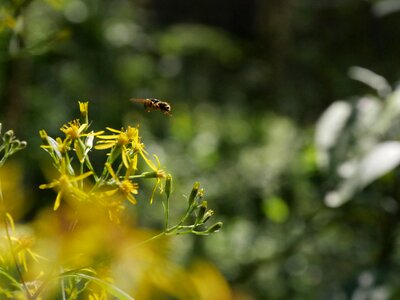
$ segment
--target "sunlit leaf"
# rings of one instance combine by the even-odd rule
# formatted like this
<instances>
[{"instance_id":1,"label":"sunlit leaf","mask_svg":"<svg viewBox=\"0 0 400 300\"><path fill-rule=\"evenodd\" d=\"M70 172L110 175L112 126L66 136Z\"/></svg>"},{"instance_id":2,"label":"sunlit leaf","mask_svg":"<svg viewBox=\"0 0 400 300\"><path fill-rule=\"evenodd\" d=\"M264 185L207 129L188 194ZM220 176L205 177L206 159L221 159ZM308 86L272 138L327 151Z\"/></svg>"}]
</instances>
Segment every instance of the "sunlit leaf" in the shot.
<instances>
[{"instance_id":1,"label":"sunlit leaf","mask_svg":"<svg viewBox=\"0 0 400 300\"><path fill-rule=\"evenodd\" d=\"M391 92L391 88L385 78L367 69L361 67L355 66L354 66L349 69L349 75L352 79L357 80L369 86L377 91L377 92L380 96L384 96L390 93Z\"/></svg>"},{"instance_id":2,"label":"sunlit leaf","mask_svg":"<svg viewBox=\"0 0 400 300\"><path fill-rule=\"evenodd\" d=\"M336 101L327 108L318 121L316 125L315 144L316 142L319 165L326 166L329 161L328 150L335 145L351 114L352 109L351 105L343 101Z\"/></svg>"},{"instance_id":3,"label":"sunlit leaf","mask_svg":"<svg viewBox=\"0 0 400 300\"><path fill-rule=\"evenodd\" d=\"M371 150L358 162L354 160L349 161L341 166L342 169L349 168L349 171L341 170L341 173L348 173L342 177L346 178L336 189L327 193L324 200L326 205L330 207L338 207L350 200L353 195L358 191L387 173L391 171L400 164L400 142L393 141L389 141L378 144Z\"/></svg>"},{"instance_id":4,"label":"sunlit leaf","mask_svg":"<svg viewBox=\"0 0 400 300\"><path fill-rule=\"evenodd\" d=\"M365 186L388 172L392 170L399 165L400 161L400 142L390 141L379 144L372 149L362 160L359 167L359 176L360 184Z\"/></svg>"}]
</instances>

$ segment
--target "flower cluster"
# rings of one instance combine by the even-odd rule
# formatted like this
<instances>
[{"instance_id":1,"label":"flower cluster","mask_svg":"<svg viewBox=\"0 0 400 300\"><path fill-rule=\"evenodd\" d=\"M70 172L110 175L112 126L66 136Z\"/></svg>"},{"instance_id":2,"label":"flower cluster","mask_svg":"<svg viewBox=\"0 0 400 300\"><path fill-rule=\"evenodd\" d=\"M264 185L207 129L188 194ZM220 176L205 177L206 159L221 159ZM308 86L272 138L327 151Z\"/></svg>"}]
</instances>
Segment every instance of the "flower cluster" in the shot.
<instances>
[{"instance_id":1,"label":"flower cluster","mask_svg":"<svg viewBox=\"0 0 400 300\"><path fill-rule=\"evenodd\" d=\"M110 294L113 298L132 300L131 293L140 294L141 292L132 286L126 286L128 293L114 285L114 278L109 274L121 271L121 266L128 264L124 271L134 278L154 270L166 265L168 270L175 268L172 264L168 264L159 249L148 251L149 242L159 239L158 248L165 240L160 237L186 234L207 235L218 231L222 225L221 221L208 226L207 222L214 214L213 210L209 210L199 183L195 183L186 203L187 207L183 215L174 225L170 225L169 204L172 188L172 176L160 167L160 161L156 155L150 156L141 140L139 133L139 126L118 129L109 128L99 131L91 131L88 113L88 102L79 102L80 118L67 123L60 128L63 136L53 138L44 130L39 131L43 144L41 148L49 154L56 174L49 172L49 183L39 185L39 189L53 189L57 192L51 215L47 209L35 219L36 232L24 232L23 227L15 226L12 215L7 211L0 184L0 209L5 235L0 234L0 296L9 299L42 299L62 295L62 299L107 299ZM141 190L142 180L150 180L154 181L152 190L148 197L150 205L159 191L164 214L164 227L158 234L147 228L139 230L123 221L122 214L128 206L137 204L147 194ZM11 130L5 133L0 141L0 168L4 164L8 157L26 147L26 142L16 139ZM176 271L174 277L163 273L164 281L171 283L187 275L182 271ZM144 246L147 263L141 266L140 260L133 257L132 253L140 254ZM104 163L91 164L94 152L104 154ZM192 283L193 293L182 297L192 299L197 287ZM161 285L156 280L152 285ZM149 263L150 256L154 263ZM176 295L181 292L177 288Z\"/></svg>"},{"instance_id":2,"label":"flower cluster","mask_svg":"<svg viewBox=\"0 0 400 300\"><path fill-rule=\"evenodd\" d=\"M152 202L157 186L161 187L161 180L166 178L166 172L160 169L160 164L156 156L157 166L152 162L144 148L144 144L140 142L139 128L130 126L118 130L108 127L109 135L102 131L95 132L89 129L90 125L88 119L88 102L79 102L81 118L70 122L62 126L60 130L65 134L64 138L58 137L54 139L47 134L45 130L40 130L40 135L44 143L41 147L49 154L58 173L58 178L49 183L40 185L40 189L56 189L57 195L54 204L54 210L58 209L63 198L73 204L82 202L90 202L101 205L107 209L110 219L119 223L119 212L125 208L124 200L128 200L132 204L137 204L136 196L139 192L138 178L156 179L150 202ZM108 150L106 161L102 170L98 172L94 169L90 159L90 154L93 149L100 150ZM138 163L141 158L151 171L139 172ZM93 144L96 137L98 139L96 145Z\"/></svg>"}]
</instances>

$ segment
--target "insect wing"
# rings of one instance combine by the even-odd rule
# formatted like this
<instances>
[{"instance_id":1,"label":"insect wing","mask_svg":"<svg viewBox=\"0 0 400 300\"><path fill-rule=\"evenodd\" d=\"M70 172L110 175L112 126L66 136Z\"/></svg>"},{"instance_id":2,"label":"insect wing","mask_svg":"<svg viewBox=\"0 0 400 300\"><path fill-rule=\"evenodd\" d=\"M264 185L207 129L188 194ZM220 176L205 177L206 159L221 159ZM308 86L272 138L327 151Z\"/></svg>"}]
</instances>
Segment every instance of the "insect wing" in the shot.
<instances>
[{"instance_id":1,"label":"insect wing","mask_svg":"<svg viewBox=\"0 0 400 300\"><path fill-rule=\"evenodd\" d=\"M147 99L137 98L131 98L130 101L136 103L146 103L148 100Z\"/></svg>"}]
</instances>

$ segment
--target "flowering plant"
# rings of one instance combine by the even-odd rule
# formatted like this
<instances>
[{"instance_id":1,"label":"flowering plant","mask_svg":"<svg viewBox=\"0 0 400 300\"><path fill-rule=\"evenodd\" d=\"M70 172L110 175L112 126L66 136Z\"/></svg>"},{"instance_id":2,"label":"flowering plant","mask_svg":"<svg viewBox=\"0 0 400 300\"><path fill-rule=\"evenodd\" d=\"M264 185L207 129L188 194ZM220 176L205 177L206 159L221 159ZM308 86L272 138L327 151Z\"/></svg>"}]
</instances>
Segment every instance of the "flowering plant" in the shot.
<instances>
[{"instance_id":1,"label":"flowering plant","mask_svg":"<svg viewBox=\"0 0 400 300\"><path fill-rule=\"evenodd\" d=\"M48 153L57 175L51 177L50 182L39 186L40 189L53 189L57 192L51 216L47 210L35 220L33 234L27 235L15 224L12 216L8 211L0 188L1 213L3 221L5 245L0 244L0 261L4 263L0 270L0 295L12 299L48 299L54 297L58 299L106 299L110 296L119 299L133 299L133 294L146 298L142 283L149 280L157 271L157 265L163 264L168 265L169 271L173 270L172 275L158 270L164 281L152 279L152 284L170 294L183 294L185 298L196 290L171 292L170 285L185 272L166 260L164 251L158 250L168 248L168 240L162 237L185 234L207 235L218 231L222 225L221 221L207 227L207 223L213 214L212 210L207 209L207 203L204 199L204 192L196 182L186 202L186 209L180 218L172 225L170 214L170 199L172 191L172 175L161 169L158 157L149 155L139 135L139 126L116 129L110 128L95 132L91 129L88 114L88 102L79 102L80 118L67 123L60 128L65 137L50 137L44 129L39 132L44 144L40 147ZM143 180L153 180L154 184L148 200L150 206L160 194L164 215L163 230L156 232L151 230L137 229L132 218L132 209L140 200ZM2 137L0 167L2 167L9 156L26 147L26 142L17 140L12 131L8 131ZM95 169L92 159L94 151L103 153L105 149L105 162ZM157 249L153 249L149 241L160 240L157 244ZM132 277L132 282L124 282L117 278L128 278ZM116 281L120 281L123 288L117 287ZM131 267L123 269L123 265ZM149 275L150 268L153 274Z\"/></svg>"}]
</instances>

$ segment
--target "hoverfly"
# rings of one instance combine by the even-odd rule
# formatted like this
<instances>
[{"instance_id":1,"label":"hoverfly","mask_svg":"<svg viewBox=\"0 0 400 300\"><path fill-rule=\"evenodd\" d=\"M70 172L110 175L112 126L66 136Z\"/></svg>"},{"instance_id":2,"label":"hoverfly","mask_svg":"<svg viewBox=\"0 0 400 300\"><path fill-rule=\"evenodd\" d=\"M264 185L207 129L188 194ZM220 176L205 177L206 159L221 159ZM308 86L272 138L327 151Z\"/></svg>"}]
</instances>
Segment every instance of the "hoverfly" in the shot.
<instances>
[{"instance_id":1,"label":"hoverfly","mask_svg":"<svg viewBox=\"0 0 400 300\"><path fill-rule=\"evenodd\" d=\"M153 98L139 99L133 98L129 100L136 103L143 103L144 107L147 112L149 112L153 110L158 110L162 112L167 115L171 115L171 106L169 103Z\"/></svg>"}]
</instances>

